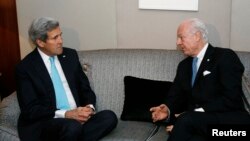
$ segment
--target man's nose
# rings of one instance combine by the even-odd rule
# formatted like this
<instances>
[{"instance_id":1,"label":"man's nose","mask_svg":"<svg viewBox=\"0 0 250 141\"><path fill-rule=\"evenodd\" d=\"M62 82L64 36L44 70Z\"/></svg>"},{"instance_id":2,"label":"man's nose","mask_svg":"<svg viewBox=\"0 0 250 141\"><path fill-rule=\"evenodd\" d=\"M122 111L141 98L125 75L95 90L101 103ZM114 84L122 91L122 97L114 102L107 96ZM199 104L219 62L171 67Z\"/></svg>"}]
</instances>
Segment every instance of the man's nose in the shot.
<instances>
[{"instance_id":1,"label":"man's nose","mask_svg":"<svg viewBox=\"0 0 250 141\"><path fill-rule=\"evenodd\" d=\"M63 43L63 39L61 35L59 38L58 36L58 43Z\"/></svg>"},{"instance_id":2,"label":"man's nose","mask_svg":"<svg viewBox=\"0 0 250 141\"><path fill-rule=\"evenodd\" d=\"M181 39L177 38L176 43L176 45L180 45L181 43Z\"/></svg>"}]
</instances>

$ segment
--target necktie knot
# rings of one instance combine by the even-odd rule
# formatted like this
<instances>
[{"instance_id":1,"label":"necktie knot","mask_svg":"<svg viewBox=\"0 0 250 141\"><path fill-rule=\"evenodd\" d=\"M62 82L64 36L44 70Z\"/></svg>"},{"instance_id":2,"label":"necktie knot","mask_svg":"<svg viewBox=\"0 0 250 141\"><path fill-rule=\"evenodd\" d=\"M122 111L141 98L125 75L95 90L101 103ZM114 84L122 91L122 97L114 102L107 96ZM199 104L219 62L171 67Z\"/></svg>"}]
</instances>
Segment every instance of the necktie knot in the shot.
<instances>
[{"instance_id":1,"label":"necktie knot","mask_svg":"<svg viewBox=\"0 0 250 141\"><path fill-rule=\"evenodd\" d=\"M49 59L52 65L53 63L54 65L54 59L55 61L54 57L50 57Z\"/></svg>"},{"instance_id":2,"label":"necktie knot","mask_svg":"<svg viewBox=\"0 0 250 141\"><path fill-rule=\"evenodd\" d=\"M197 66L198 57L194 57L193 60L193 65L195 65L197 69Z\"/></svg>"}]
</instances>

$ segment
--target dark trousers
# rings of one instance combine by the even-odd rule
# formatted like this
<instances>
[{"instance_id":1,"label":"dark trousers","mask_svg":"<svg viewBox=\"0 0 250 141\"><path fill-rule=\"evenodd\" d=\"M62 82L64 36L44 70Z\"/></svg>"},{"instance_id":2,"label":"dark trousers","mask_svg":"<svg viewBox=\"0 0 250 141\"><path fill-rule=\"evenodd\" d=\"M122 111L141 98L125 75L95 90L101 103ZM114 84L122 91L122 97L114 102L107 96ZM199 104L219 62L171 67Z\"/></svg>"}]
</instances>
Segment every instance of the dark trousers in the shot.
<instances>
[{"instance_id":1,"label":"dark trousers","mask_svg":"<svg viewBox=\"0 0 250 141\"><path fill-rule=\"evenodd\" d=\"M168 141L208 141L211 136L211 132L208 127L210 126L208 125L221 125L234 124L238 125L242 124L243 125L248 124L249 126L250 122L250 116L248 113L244 112L220 113L226 118L220 119L219 120L218 115L212 113L202 112L185 112L179 116L174 124L174 127L168 139Z\"/></svg>"},{"instance_id":2,"label":"dark trousers","mask_svg":"<svg viewBox=\"0 0 250 141\"><path fill-rule=\"evenodd\" d=\"M218 123L218 121L216 117L214 115L208 114L204 112L188 112L181 114L177 119L174 125L174 127L168 139L168 141L203 141L207 140L205 139L207 134L207 125L212 123L214 124Z\"/></svg>"},{"instance_id":3,"label":"dark trousers","mask_svg":"<svg viewBox=\"0 0 250 141\"><path fill-rule=\"evenodd\" d=\"M105 110L97 113L89 119L86 123L82 124L77 121L72 119L58 118L53 119L45 122L43 127L44 127L42 131L41 137L43 141L96 141L103 137L113 130L116 127L117 123L117 118L113 111Z\"/></svg>"}]
</instances>

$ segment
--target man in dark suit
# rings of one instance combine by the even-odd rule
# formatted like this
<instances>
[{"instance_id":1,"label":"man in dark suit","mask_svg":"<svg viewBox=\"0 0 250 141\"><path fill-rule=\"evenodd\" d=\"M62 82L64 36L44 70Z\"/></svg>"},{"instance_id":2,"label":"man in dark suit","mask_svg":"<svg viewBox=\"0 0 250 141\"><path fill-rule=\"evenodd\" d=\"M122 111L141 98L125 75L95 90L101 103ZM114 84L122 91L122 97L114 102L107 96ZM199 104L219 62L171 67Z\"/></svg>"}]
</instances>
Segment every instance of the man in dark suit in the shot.
<instances>
[{"instance_id":1,"label":"man in dark suit","mask_svg":"<svg viewBox=\"0 0 250 141\"><path fill-rule=\"evenodd\" d=\"M83 71L76 51L72 49L62 47L63 42L61 28L60 30L59 22L49 17L42 17L33 21L29 29L29 36L37 48L25 57L16 68L17 86L17 95L21 112L18 122L18 130L20 139L24 141L38 141L42 140L47 141L96 141L110 132L117 126L117 118L113 111L107 110L95 112L95 107L96 98L95 93L91 90L89 82L87 77ZM63 93L57 93L57 89L52 76L52 65L49 58L53 58L56 69L58 71L62 86L62 87L59 91L63 90ZM60 101L60 97L65 96L62 100L67 101L63 103ZM67 106L60 106L61 103Z\"/></svg>"},{"instance_id":2,"label":"man in dark suit","mask_svg":"<svg viewBox=\"0 0 250 141\"><path fill-rule=\"evenodd\" d=\"M152 118L154 122L159 121L163 121L171 123L166 129L170 134L168 141L189 141L200 140L198 141L206 140L211 134L208 128L210 125L235 124L250 124L250 116L244 108L242 97L243 93L242 88L242 77L244 70L244 68L236 53L229 49L214 47L208 43L208 34L206 26L201 20L195 18L183 21L178 28L177 33L177 45L187 57L179 63L173 85L168 94L165 104L156 107L152 107L150 110L152 113Z\"/></svg>"}]
</instances>

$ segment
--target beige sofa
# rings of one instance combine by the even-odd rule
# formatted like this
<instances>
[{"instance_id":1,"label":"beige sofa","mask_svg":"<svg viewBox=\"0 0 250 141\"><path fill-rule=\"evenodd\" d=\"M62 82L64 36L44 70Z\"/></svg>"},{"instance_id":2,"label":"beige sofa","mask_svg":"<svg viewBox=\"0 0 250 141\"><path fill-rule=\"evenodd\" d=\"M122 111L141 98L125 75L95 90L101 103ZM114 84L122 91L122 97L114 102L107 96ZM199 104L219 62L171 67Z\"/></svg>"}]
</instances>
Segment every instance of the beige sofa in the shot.
<instances>
[{"instance_id":1,"label":"beige sofa","mask_svg":"<svg viewBox=\"0 0 250 141\"><path fill-rule=\"evenodd\" d=\"M120 119L124 103L124 77L129 75L132 76L154 80L173 81L175 74L177 65L184 57L181 52L174 50L164 50L142 49L107 49L109 50L78 51L79 57L83 67L97 96L97 110L112 109ZM102 140L105 141L143 141L145 140L158 141L167 140L168 135L165 131L164 126L157 126L150 122L134 121L125 121L119 120L117 128ZM13 94L3 100L1 104L0 115L0 141L17 141L19 140L17 132L17 119L20 111L18 105L15 92ZM245 95L244 99L246 101L246 107L249 111L250 95L250 86L249 82L250 78L250 52L237 52L245 67L245 71L243 79L243 88Z\"/></svg>"}]
</instances>

